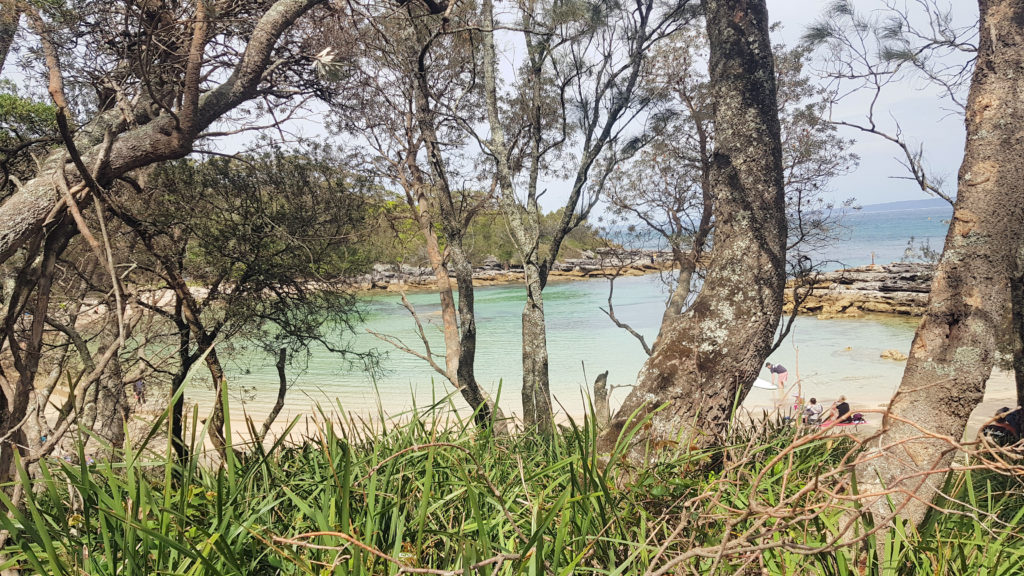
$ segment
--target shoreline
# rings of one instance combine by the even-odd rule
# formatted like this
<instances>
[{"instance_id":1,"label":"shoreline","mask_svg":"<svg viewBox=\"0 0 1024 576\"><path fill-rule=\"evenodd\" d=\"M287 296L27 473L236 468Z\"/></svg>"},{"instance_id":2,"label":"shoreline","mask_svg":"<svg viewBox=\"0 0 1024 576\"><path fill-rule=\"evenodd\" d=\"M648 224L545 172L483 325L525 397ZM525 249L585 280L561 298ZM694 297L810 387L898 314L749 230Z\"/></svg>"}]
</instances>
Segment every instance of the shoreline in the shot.
<instances>
[{"instance_id":1,"label":"shoreline","mask_svg":"<svg viewBox=\"0 0 1024 576\"><path fill-rule=\"evenodd\" d=\"M388 410L388 399L378 394L377 399L381 406L380 413L348 409L341 412L337 404L320 404L319 409L311 397L306 408L292 403L283 410L271 427L265 443L277 440L297 416L297 420L286 440L290 442L321 434L325 420L344 427L348 433L363 433L408 420L413 412L406 406L392 403L393 411ZM1016 391L1013 373L995 368L987 383L983 399L971 413L962 440L966 442L974 441L981 427L1003 406L1016 407ZM791 397L780 400L778 391L753 388L735 415L737 421L794 415ZM863 439L878 431L884 414L891 398L880 396L850 398L851 411L864 413L867 420L866 424L838 429L837 433L850 434ZM230 407L230 425L236 445L245 445L252 442L246 419L252 419L256 430L262 427L266 412L235 402ZM452 403L441 403L438 409L431 409L429 404L419 404L418 413L429 415L432 420L466 423L471 413L455 392L451 391L455 395ZM579 410L572 413L560 411L555 414L556 424L567 426L571 420L580 424L587 415ZM141 423L157 416L157 411L143 410L139 413ZM520 421L517 413L508 414L512 431L518 430ZM196 398L186 400L186 413L190 414ZM822 403L827 407L834 398L825 398ZM207 449L213 449L206 437L203 442ZM199 420L207 418L200 409ZM795 381L789 388L797 386Z\"/></svg>"},{"instance_id":2,"label":"shoreline","mask_svg":"<svg viewBox=\"0 0 1024 576\"><path fill-rule=\"evenodd\" d=\"M549 281L568 281L623 277L633 277L673 270L675 265L669 253L655 251L627 252L620 255L605 255L556 261L549 273ZM404 291L417 292L437 290L437 279L431 268L378 263L373 266L374 271L349 279L360 293L400 292ZM502 266L495 261L473 268L473 287L501 286L523 282L525 273L521 266ZM449 281L453 290L458 288L453 276Z\"/></svg>"}]
</instances>

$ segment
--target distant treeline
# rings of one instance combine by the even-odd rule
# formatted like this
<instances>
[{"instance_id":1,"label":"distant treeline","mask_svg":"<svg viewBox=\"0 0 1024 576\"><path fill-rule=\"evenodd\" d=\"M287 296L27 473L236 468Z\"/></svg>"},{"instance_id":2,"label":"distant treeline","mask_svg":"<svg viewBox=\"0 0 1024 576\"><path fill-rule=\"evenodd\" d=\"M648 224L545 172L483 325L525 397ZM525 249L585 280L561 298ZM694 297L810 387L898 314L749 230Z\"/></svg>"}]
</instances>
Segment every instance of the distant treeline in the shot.
<instances>
[{"instance_id":1,"label":"distant treeline","mask_svg":"<svg viewBox=\"0 0 1024 576\"><path fill-rule=\"evenodd\" d=\"M408 216L408 212L401 204L385 203L377 206L378 218L372 219L367 231L364 257L376 262L399 263L420 266L428 266L424 240L416 225ZM476 215L468 228L464 243L472 264L478 267L493 256L502 265L518 265L523 262L509 236L505 220L496 207ZM600 227L585 222L568 234L561 247L559 258L579 258L584 252L615 245ZM541 221L541 254L546 257L547 241L562 215L562 209L542 215ZM443 247L445 234L439 227L438 234Z\"/></svg>"}]
</instances>

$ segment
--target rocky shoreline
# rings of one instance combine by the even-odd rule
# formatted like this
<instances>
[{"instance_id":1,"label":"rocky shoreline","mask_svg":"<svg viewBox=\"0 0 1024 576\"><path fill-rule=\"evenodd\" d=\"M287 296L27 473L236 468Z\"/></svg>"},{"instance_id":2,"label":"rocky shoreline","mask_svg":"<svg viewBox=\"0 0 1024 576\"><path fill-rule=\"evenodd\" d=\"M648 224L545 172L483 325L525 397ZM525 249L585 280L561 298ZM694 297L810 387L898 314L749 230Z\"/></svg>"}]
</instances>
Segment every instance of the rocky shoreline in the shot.
<instances>
[{"instance_id":1,"label":"rocky shoreline","mask_svg":"<svg viewBox=\"0 0 1024 576\"><path fill-rule=\"evenodd\" d=\"M926 309L935 265L930 263L894 263L886 265L871 265L852 268L822 274L811 288L811 293L801 303L799 313L816 315L820 319L859 317L866 313L878 313L917 316L922 316ZM788 314L793 308L793 280L787 283L784 309Z\"/></svg>"},{"instance_id":2,"label":"rocky shoreline","mask_svg":"<svg viewBox=\"0 0 1024 576\"><path fill-rule=\"evenodd\" d=\"M551 279L570 279L603 278L614 276L638 276L672 268L671 253L656 251L596 251L598 253L586 252L579 258L569 258L556 261L549 275ZM436 277L430 267L379 263L374 265L371 272L352 278L358 289L369 291L380 291L426 290L436 288ZM474 268L474 286L498 285L521 282L524 276L523 266L501 264L495 257L490 257L481 265Z\"/></svg>"}]
</instances>

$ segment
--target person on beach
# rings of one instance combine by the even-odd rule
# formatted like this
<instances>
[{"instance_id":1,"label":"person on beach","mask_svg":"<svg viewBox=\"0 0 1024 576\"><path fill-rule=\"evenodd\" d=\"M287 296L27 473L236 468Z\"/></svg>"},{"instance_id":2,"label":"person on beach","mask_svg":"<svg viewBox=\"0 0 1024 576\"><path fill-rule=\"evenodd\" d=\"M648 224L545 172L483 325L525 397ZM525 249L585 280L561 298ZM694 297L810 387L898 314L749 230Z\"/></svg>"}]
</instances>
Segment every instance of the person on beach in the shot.
<instances>
[{"instance_id":1,"label":"person on beach","mask_svg":"<svg viewBox=\"0 0 1024 576\"><path fill-rule=\"evenodd\" d=\"M842 423L846 420L850 412L850 407L846 400L845 396L841 395L838 399L830 408L826 417L823 422Z\"/></svg>"},{"instance_id":2,"label":"person on beach","mask_svg":"<svg viewBox=\"0 0 1024 576\"><path fill-rule=\"evenodd\" d=\"M1010 410L1010 407L1003 407L995 412L994 420L983 428L982 432L1000 446L1006 446L1014 444L1020 441L1024 435L1024 414L1020 408Z\"/></svg>"},{"instance_id":3,"label":"person on beach","mask_svg":"<svg viewBox=\"0 0 1024 576\"><path fill-rule=\"evenodd\" d=\"M140 378L135 382L133 387L136 404L140 406L146 403L145 390L145 385L144 380Z\"/></svg>"},{"instance_id":4,"label":"person on beach","mask_svg":"<svg viewBox=\"0 0 1024 576\"><path fill-rule=\"evenodd\" d=\"M817 403L816 398L811 397L809 403L804 409L805 423L812 424L816 424L820 422L823 414L823 406Z\"/></svg>"},{"instance_id":5,"label":"person on beach","mask_svg":"<svg viewBox=\"0 0 1024 576\"><path fill-rule=\"evenodd\" d=\"M779 364L773 364L769 362L764 365L768 368L771 375L771 380L772 384L778 386L780 389L785 387L786 382L788 378L788 372L786 368Z\"/></svg>"}]
</instances>

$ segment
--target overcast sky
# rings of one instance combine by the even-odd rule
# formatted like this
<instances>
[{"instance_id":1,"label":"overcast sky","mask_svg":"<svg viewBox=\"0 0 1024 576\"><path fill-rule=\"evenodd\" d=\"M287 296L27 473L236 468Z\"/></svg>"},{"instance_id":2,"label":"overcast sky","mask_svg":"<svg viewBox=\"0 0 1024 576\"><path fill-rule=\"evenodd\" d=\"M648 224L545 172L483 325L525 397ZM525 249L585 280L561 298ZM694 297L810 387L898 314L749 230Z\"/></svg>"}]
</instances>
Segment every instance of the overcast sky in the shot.
<instances>
[{"instance_id":1,"label":"overcast sky","mask_svg":"<svg viewBox=\"0 0 1024 576\"><path fill-rule=\"evenodd\" d=\"M879 118L887 122L889 128L894 126L891 117L898 118L908 143L924 144L926 161L935 174L947 181L947 189L955 193L956 174L962 160L965 136L963 120L960 116L950 115L948 107L942 105L938 89L917 83L905 82L891 89L880 102ZM836 199L855 198L862 204L867 204L928 198L913 181L892 178L906 176L907 172L895 159L902 152L893 144L873 135L857 133L845 128L843 134L858 139L854 149L861 159L859 167L854 173L835 180L832 187ZM788 45L796 44L808 26L817 19L830 1L798 0L767 0L771 21L784 23L775 40L782 40ZM952 0L951 4L955 23L967 25L978 20L977 3L963 0ZM863 100L859 103L851 102L835 110L834 119L854 121L864 119ZM869 11L883 6L881 0L853 0L858 10ZM902 6L903 0L896 0Z\"/></svg>"}]
</instances>

